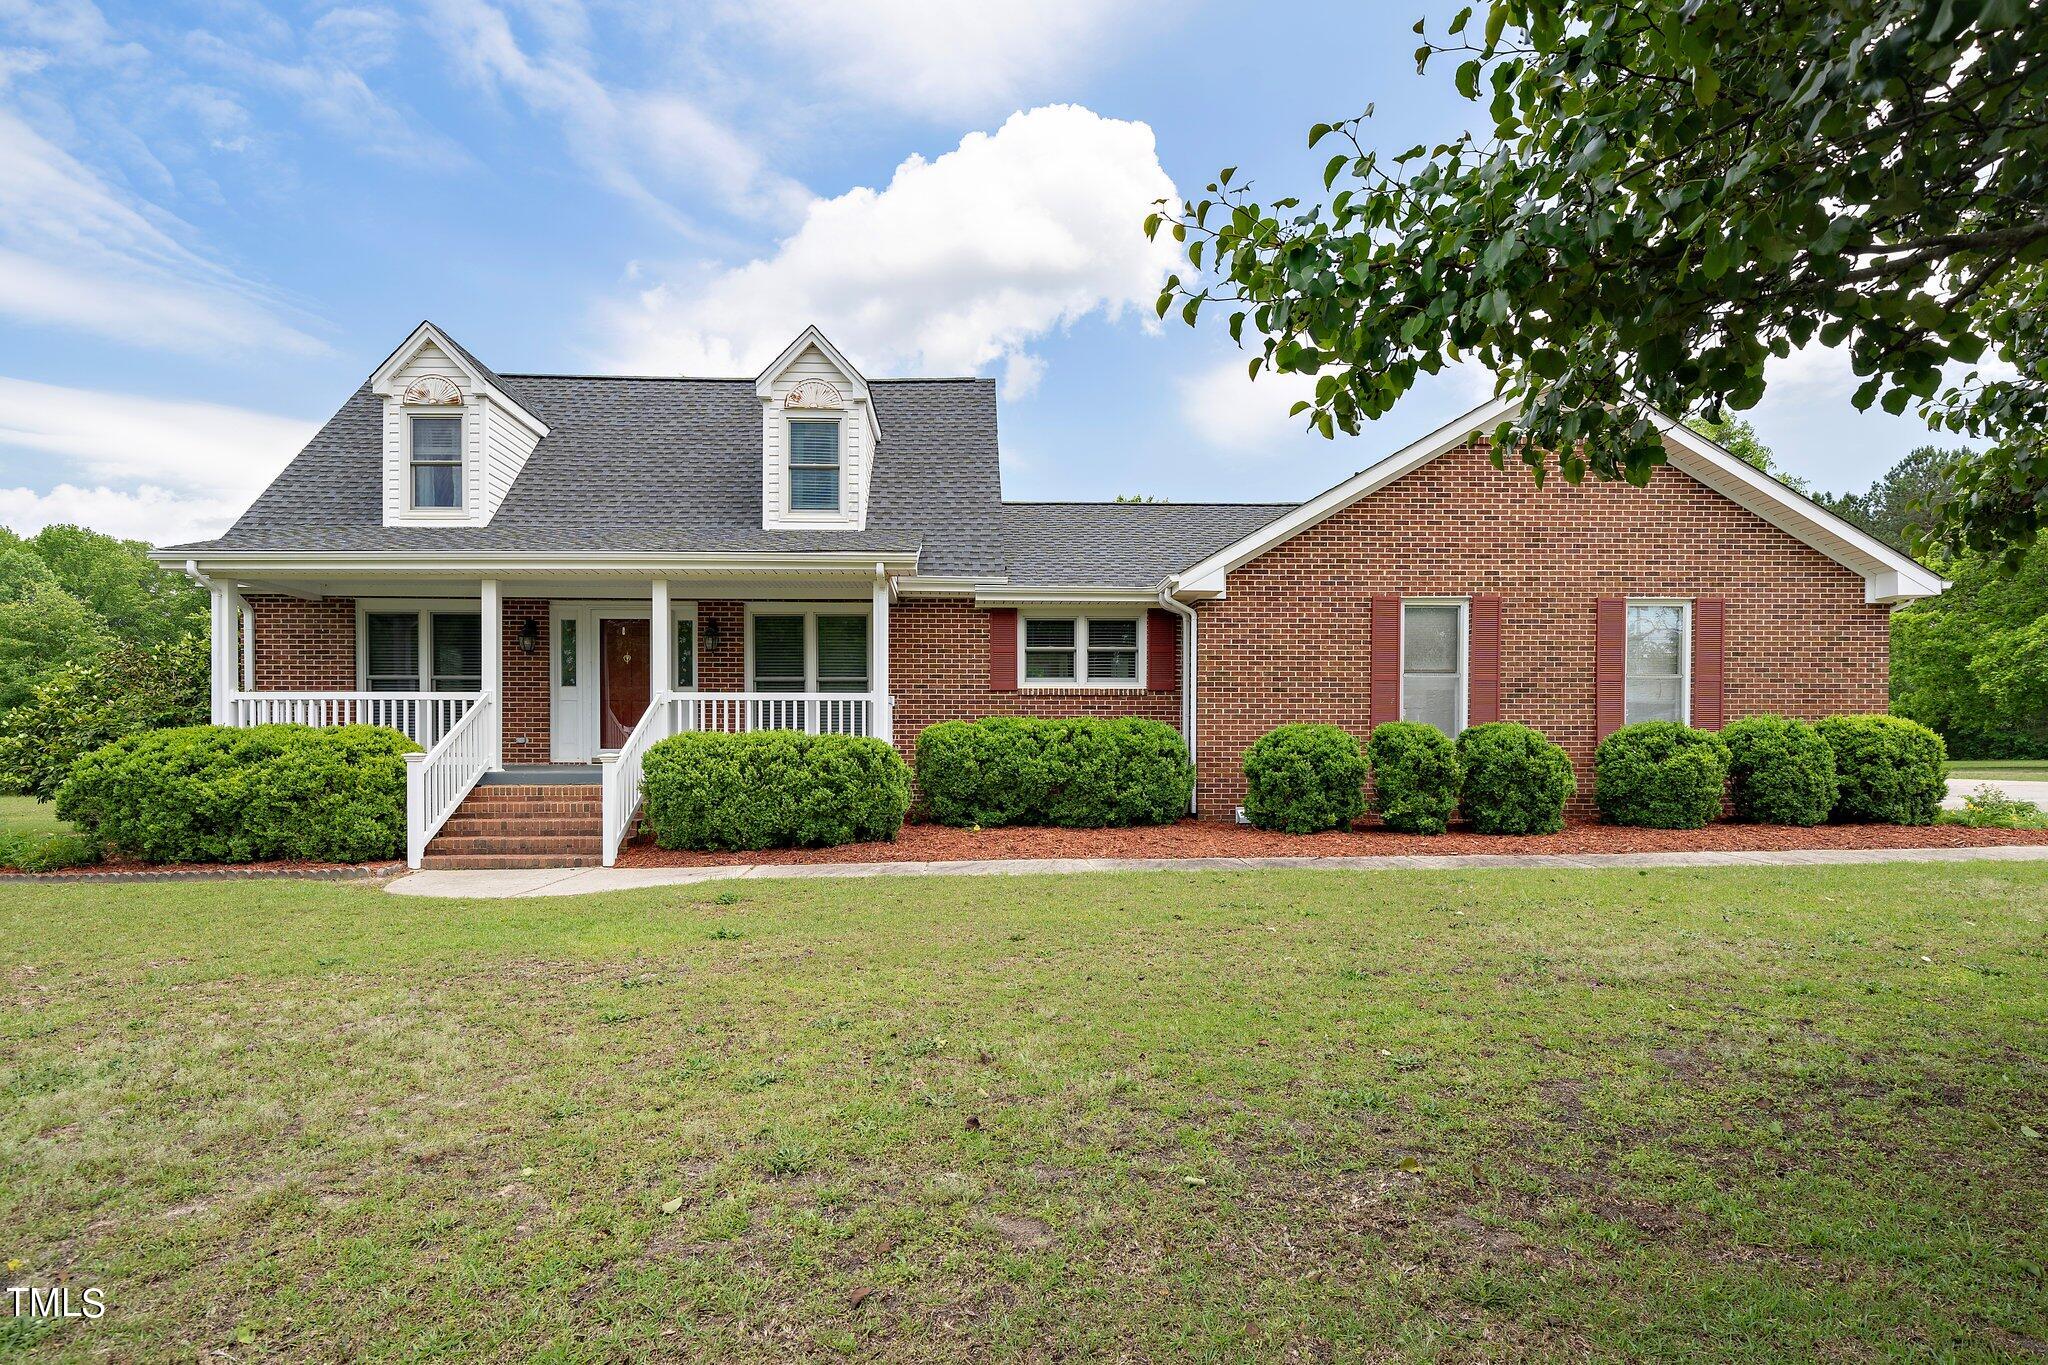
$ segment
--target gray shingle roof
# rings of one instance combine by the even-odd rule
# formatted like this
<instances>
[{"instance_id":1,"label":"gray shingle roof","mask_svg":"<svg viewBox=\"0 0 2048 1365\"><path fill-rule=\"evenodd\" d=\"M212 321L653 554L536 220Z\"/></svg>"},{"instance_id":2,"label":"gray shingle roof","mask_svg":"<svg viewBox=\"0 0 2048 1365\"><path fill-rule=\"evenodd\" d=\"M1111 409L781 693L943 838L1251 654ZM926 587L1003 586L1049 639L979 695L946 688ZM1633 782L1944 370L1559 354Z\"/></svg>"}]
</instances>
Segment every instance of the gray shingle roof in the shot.
<instances>
[{"instance_id":1,"label":"gray shingle roof","mask_svg":"<svg viewBox=\"0 0 2048 1365\"><path fill-rule=\"evenodd\" d=\"M1156 587L1172 575L1292 510L1296 504L1203 504L1035 502L1003 505L1003 543L1013 585L1095 585L1125 587Z\"/></svg>"},{"instance_id":2,"label":"gray shingle roof","mask_svg":"<svg viewBox=\"0 0 2048 1365\"><path fill-rule=\"evenodd\" d=\"M381 399L366 386L358 390L230 529L215 540L165 548L176 551L465 552L916 552L921 575L1002 578L1021 584L1149 587L1288 510L1284 505L1002 503L994 380L976 378L871 380L869 389L882 430L866 531L764 531L760 524L760 407L752 379L633 378L508 374L490 380L549 427L488 527L382 526Z\"/></svg>"}]
</instances>

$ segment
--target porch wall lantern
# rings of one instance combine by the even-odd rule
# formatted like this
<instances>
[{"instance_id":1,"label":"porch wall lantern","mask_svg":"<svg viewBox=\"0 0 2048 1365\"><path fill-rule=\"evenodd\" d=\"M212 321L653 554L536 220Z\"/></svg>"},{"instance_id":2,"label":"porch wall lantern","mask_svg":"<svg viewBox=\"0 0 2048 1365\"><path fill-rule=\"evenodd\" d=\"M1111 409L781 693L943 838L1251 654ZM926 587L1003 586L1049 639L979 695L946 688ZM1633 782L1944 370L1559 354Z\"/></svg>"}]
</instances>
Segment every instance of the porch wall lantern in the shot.
<instances>
[{"instance_id":1,"label":"porch wall lantern","mask_svg":"<svg viewBox=\"0 0 2048 1365\"><path fill-rule=\"evenodd\" d=\"M519 629L516 642L521 653L530 656L536 652L539 644L539 632L536 620L528 616L522 623Z\"/></svg>"},{"instance_id":2,"label":"porch wall lantern","mask_svg":"<svg viewBox=\"0 0 2048 1365\"><path fill-rule=\"evenodd\" d=\"M714 652L718 649L721 639L721 631L717 619L713 618L704 623L702 633L702 645L706 652Z\"/></svg>"}]
</instances>

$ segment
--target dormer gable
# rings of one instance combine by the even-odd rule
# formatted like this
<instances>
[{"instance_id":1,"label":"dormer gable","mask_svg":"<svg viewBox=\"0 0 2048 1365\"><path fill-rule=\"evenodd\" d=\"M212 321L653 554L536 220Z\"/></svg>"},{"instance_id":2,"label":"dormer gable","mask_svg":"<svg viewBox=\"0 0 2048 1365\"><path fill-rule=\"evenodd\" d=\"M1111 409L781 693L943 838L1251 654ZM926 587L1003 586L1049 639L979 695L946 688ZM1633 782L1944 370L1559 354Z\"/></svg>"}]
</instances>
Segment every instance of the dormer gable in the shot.
<instances>
[{"instance_id":1,"label":"dormer gable","mask_svg":"<svg viewBox=\"0 0 2048 1365\"><path fill-rule=\"evenodd\" d=\"M764 529L865 530L874 465L882 434L865 378L814 325L802 331L758 377L755 386L762 410L762 524Z\"/></svg>"},{"instance_id":2,"label":"dormer gable","mask_svg":"<svg viewBox=\"0 0 2048 1365\"><path fill-rule=\"evenodd\" d=\"M504 390L498 377L431 322L423 321L371 376L370 388L382 401L382 504L384 525L488 525L548 426Z\"/></svg>"}]
</instances>

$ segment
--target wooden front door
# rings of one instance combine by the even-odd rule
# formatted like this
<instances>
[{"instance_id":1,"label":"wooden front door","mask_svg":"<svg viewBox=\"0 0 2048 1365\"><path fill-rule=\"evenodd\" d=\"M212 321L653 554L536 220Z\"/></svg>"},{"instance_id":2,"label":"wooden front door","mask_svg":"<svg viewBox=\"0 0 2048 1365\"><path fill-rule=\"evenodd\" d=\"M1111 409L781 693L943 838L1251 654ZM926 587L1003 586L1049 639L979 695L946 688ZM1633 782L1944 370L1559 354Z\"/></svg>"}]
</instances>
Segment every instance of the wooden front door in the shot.
<instances>
[{"instance_id":1,"label":"wooden front door","mask_svg":"<svg viewBox=\"0 0 2048 1365\"><path fill-rule=\"evenodd\" d=\"M621 747L645 711L650 701L649 640L649 620L605 619L601 621L602 646L601 651L600 748L608 750Z\"/></svg>"}]
</instances>

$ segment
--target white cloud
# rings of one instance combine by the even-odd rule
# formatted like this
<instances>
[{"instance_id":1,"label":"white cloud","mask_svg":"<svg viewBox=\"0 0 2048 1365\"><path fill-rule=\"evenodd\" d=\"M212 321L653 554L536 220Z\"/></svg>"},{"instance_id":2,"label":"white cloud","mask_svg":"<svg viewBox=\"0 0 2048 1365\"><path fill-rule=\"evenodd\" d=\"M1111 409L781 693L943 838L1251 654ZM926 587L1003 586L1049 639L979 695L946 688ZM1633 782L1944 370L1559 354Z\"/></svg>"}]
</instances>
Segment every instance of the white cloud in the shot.
<instances>
[{"instance_id":1,"label":"white cloud","mask_svg":"<svg viewBox=\"0 0 2048 1365\"><path fill-rule=\"evenodd\" d=\"M1226 453L1253 458L1281 454L1287 441L1308 431L1308 414L1290 414L1294 403L1314 400L1316 376L1260 371L1255 380L1249 376L1250 351L1192 372L1178 381L1183 419L1197 439ZM1450 365L1436 377L1420 379L1415 397L1431 391L1468 408L1493 398L1493 375L1474 363Z\"/></svg>"},{"instance_id":2,"label":"white cloud","mask_svg":"<svg viewBox=\"0 0 2048 1365\"><path fill-rule=\"evenodd\" d=\"M521 43L505 11L483 0L430 0L427 28L442 40L451 59L473 85L491 95L510 94L536 114L558 121L572 154L610 190L642 204L680 229L687 222L671 200L685 196L716 203L734 212L761 217L799 210L810 196L796 181L771 169L759 151L690 98L672 90L639 91L606 85L587 46L588 24L579 5L541 5L532 12L537 40L531 51Z\"/></svg>"},{"instance_id":3,"label":"white cloud","mask_svg":"<svg viewBox=\"0 0 2048 1365\"><path fill-rule=\"evenodd\" d=\"M0 109L0 313L21 321L66 327L137 345L199 353L269 347L304 353L324 350L324 345L283 319L281 307L261 290L181 244L157 219L129 203L90 169L34 131L12 113Z\"/></svg>"},{"instance_id":4,"label":"white cloud","mask_svg":"<svg viewBox=\"0 0 2048 1365\"><path fill-rule=\"evenodd\" d=\"M842 0L825 11L801 13L745 0L728 8L728 16L783 59L801 62L835 91L862 103L942 118L966 118L1017 107L1065 85L1098 58L1122 49L1122 41L1170 20L1171 10L1156 0L1038 0L1030 4L963 4L956 0Z\"/></svg>"},{"instance_id":5,"label":"white cloud","mask_svg":"<svg viewBox=\"0 0 2048 1365\"><path fill-rule=\"evenodd\" d=\"M381 98L336 49L321 48L315 55L291 61L264 56L227 42L210 33L193 34L186 44L193 57L248 86L267 90L296 104L309 120L375 154L411 161L427 161L441 170L468 163L468 154L459 146Z\"/></svg>"},{"instance_id":6,"label":"white cloud","mask_svg":"<svg viewBox=\"0 0 2048 1365\"><path fill-rule=\"evenodd\" d=\"M233 519L311 437L319 423L218 404L167 400L0 378L0 449L56 459L56 485L45 493L23 488L0 490L5 522L18 530L65 520L161 543L217 533Z\"/></svg>"},{"instance_id":7,"label":"white cloud","mask_svg":"<svg viewBox=\"0 0 2048 1365\"><path fill-rule=\"evenodd\" d=\"M962 373L1002 363L1011 392L1027 391L1043 367L1027 348L1034 339L1097 311L1114 318L1130 307L1146 315L1175 254L1169 242L1147 242L1140 225L1153 200L1176 193L1158 161L1152 129L1071 106L1052 106L1015 114L994 134L974 133L936 161L911 156L882 189L862 187L811 203L797 232L764 258L685 282L659 284L607 309L602 321L617 339L610 363L652 372L751 374L809 322L818 324L861 365L880 375L910 367L926 373Z\"/></svg>"}]
</instances>

